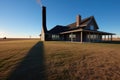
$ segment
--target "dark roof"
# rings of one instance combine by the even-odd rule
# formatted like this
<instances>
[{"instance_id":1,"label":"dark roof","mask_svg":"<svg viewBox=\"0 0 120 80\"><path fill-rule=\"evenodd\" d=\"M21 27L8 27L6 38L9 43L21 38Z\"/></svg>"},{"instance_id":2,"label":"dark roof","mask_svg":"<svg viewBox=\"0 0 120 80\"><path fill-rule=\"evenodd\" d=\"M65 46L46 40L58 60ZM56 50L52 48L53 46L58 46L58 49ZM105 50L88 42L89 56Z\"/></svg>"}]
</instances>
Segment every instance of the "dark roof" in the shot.
<instances>
[{"instance_id":1,"label":"dark roof","mask_svg":"<svg viewBox=\"0 0 120 80\"><path fill-rule=\"evenodd\" d=\"M68 28L69 27L58 25L55 26L55 27L50 30L49 29L49 33L55 34L66 31Z\"/></svg>"},{"instance_id":2,"label":"dark roof","mask_svg":"<svg viewBox=\"0 0 120 80\"><path fill-rule=\"evenodd\" d=\"M81 21L80 26L76 27L76 22L73 23L66 26L58 25L57 25L50 30L49 29L49 33L54 34L60 34L58 33L66 31L75 30L81 28L83 28L90 25L92 22L97 28L98 29L99 29L94 17L95 16L91 16L87 18L86 18Z\"/></svg>"}]
</instances>

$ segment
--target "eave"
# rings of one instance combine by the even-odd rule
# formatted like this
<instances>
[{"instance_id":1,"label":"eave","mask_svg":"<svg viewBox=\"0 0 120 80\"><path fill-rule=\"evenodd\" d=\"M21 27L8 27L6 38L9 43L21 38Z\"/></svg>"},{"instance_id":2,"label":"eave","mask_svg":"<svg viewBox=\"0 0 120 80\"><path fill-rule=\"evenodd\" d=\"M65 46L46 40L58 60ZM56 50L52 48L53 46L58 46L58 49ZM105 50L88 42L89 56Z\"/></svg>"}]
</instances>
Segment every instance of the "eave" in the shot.
<instances>
[{"instance_id":1,"label":"eave","mask_svg":"<svg viewBox=\"0 0 120 80\"><path fill-rule=\"evenodd\" d=\"M78 32L82 32L93 33L94 34L95 32L95 34L108 35L117 35L114 33L112 33L100 31L89 30L77 29L78 30L74 30L62 32L59 34L66 34Z\"/></svg>"}]
</instances>

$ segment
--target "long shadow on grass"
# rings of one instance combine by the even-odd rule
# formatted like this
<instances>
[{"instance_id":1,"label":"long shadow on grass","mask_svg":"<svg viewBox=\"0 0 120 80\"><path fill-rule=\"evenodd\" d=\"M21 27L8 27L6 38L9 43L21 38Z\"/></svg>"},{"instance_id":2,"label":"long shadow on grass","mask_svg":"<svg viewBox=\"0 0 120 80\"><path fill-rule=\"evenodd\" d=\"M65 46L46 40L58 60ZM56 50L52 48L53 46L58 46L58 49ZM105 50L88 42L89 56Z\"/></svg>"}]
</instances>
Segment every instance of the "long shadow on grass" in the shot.
<instances>
[{"instance_id":1,"label":"long shadow on grass","mask_svg":"<svg viewBox=\"0 0 120 80\"><path fill-rule=\"evenodd\" d=\"M45 68L45 63L44 54L44 50L43 43L42 42L38 42L35 46L34 45L23 60L24 61L20 62L13 72L12 71L7 80L46 80L45 77L46 77Z\"/></svg>"}]
</instances>

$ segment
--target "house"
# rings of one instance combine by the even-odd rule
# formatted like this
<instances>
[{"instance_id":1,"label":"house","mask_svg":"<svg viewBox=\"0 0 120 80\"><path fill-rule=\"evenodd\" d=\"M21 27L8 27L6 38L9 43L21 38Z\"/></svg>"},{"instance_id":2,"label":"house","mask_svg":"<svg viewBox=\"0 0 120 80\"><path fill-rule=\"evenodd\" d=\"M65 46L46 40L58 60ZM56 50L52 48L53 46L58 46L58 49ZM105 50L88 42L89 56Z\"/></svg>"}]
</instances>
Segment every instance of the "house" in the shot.
<instances>
[{"instance_id":1,"label":"house","mask_svg":"<svg viewBox=\"0 0 120 80\"><path fill-rule=\"evenodd\" d=\"M44 41L54 41L52 40L59 41L70 41L85 42L95 42L108 41L112 41L112 35L116 35L114 33L110 33L101 31L99 31L99 26L98 26L96 21L94 17L95 16L91 16L87 18L83 19L82 20L80 15L77 15L76 20L77 21L73 23L65 26L59 25L57 25L50 30L48 32L46 25L46 7L43 6L42 9L42 27L41 40ZM103 41L103 37L104 35L104 39Z\"/></svg>"}]
</instances>

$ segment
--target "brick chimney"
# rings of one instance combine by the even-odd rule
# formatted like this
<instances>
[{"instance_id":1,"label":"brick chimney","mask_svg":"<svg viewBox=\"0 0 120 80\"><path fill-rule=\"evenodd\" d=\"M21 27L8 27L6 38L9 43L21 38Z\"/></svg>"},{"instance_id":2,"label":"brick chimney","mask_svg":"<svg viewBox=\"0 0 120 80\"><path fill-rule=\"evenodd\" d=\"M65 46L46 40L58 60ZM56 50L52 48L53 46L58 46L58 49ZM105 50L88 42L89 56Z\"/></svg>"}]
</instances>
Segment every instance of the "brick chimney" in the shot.
<instances>
[{"instance_id":1,"label":"brick chimney","mask_svg":"<svg viewBox=\"0 0 120 80\"><path fill-rule=\"evenodd\" d=\"M46 7L44 6L42 6L42 27L45 33L46 31L47 33L46 21Z\"/></svg>"},{"instance_id":2,"label":"brick chimney","mask_svg":"<svg viewBox=\"0 0 120 80\"><path fill-rule=\"evenodd\" d=\"M44 6L42 6L42 26L41 39L42 41L46 41L47 28L46 23L46 7Z\"/></svg>"},{"instance_id":3,"label":"brick chimney","mask_svg":"<svg viewBox=\"0 0 120 80\"><path fill-rule=\"evenodd\" d=\"M79 15L77 15L76 20L76 26L79 27L81 22L81 16Z\"/></svg>"}]
</instances>

